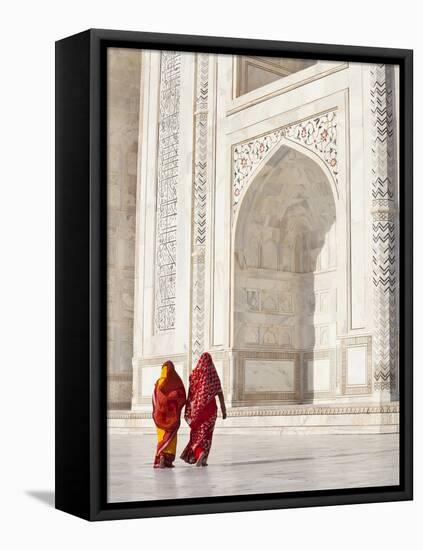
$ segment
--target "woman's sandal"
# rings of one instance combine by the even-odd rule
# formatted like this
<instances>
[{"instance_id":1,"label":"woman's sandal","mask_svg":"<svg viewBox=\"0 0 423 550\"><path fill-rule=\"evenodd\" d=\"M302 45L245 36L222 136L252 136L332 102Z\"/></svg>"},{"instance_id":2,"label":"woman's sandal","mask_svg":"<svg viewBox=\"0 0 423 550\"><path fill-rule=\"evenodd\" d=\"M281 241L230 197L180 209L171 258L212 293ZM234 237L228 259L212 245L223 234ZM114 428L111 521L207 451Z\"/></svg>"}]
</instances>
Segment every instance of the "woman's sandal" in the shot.
<instances>
[{"instance_id":1,"label":"woman's sandal","mask_svg":"<svg viewBox=\"0 0 423 550\"><path fill-rule=\"evenodd\" d=\"M207 466L207 456L205 452L202 452L198 458L196 465L197 467L202 466Z\"/></svg>"}]
</instances>

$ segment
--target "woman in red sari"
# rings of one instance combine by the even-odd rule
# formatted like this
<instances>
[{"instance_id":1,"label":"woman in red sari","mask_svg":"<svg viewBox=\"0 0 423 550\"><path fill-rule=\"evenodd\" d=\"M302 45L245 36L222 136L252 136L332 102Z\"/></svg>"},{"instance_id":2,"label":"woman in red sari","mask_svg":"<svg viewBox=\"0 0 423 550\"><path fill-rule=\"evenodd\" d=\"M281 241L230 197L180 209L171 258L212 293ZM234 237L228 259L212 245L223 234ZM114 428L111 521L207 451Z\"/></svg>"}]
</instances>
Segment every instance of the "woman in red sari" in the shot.
<instances>
[{"instance_id":1,"label":"woman in red sari","mask_svg":"<svg viewBox=\"0 0 423 550\"><path fill-rule=\"evenodd\" d=\"M185 410L185 419L190 427L190 439L188 444L182 453L181 458L189 464L195 464L198 466L206 466L209 453L211 447L213 432L217 416L216 395L219 398L223 419L226 419L226 409L220 381L211 357L209 353L203 353L199 359L197 365L192 372L189 379L190 383L187 402Z\"/></svg>"},{"instance_id":2,"label":"woman in red sari","mask_svg":"<svg viewBox=\"0 0 423 550\"><path fill-rule=\"evenodd\" d=\"M182 408L186 401L186 393L183 383L171 361L168 361L163 364L161 371L161 376L156 382L153 394L153 419L156 425L158 438L157 448L154 463L154 468L172 468L176 453L177 434L180 424L180 417Z\"/></svg>"}]
</instances>

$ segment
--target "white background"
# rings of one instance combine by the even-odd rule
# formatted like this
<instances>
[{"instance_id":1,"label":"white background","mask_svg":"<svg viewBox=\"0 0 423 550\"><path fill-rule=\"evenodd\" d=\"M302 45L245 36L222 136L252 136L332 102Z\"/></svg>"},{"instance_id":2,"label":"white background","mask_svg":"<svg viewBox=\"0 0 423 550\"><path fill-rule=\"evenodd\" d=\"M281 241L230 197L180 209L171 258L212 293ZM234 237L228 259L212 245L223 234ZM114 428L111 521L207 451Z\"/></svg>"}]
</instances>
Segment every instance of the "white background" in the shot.
<instances>
[{"instance_id":1,"label":"white background","mask_svg":"<svg viewBox=\"0 0 423 550\"><path fill-rule=\"evenodd\" d=\"M0 149L1 153L0 240L0 347L1 367L0 390L1 421L0 454L0 545L6 549L22 548L69 549L94 547L101 549L166 547L170 549L189 548L200 550L211 548L277 548L350 549L418 547L422 539L422 408L417 401L415 413L415 501L411 502L143 520L118 521L92 524L57 511L44 501L52 501L54 462L54 82L54 41L90 27L332 43L415 48L415 152L415 204L423 200L420 162L422 139L420 134L422 85L421 61L423 32L417 3L410 0L395 1L285 0L211 2L166 0L142 2L138 1L80 0L50 2L37 0L2 3L0 62ZM420 279L422 230L421 213L417 210L416 236L416 305L421 303ZM415 383L422 393L421 352L417 344L415 363ZM421 332L420 318L416 318L416 342Z\"/></svg>"}]
</instances>

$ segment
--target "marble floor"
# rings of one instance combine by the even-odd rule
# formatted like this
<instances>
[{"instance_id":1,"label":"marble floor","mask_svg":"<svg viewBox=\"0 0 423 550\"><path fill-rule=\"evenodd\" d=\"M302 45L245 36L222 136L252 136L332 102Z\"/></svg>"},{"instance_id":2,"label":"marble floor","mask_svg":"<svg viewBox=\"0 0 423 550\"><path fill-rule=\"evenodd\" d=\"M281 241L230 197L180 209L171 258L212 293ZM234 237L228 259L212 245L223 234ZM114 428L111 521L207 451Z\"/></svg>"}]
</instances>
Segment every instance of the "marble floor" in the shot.
<instances>
[{"instance_id":1,"label":"marble floor","mask_svg":"<svg viewBox=\"0 0 423 550\"><path fill-rule=\"evenodd\" d=\"M390 485L398 484L399 450L399 434L353 435L298 435L264 436L215 434L208 467L200 468L186 464L177 457L174 469L156 470L151 467L156 441L156 436L134 430L112 432L109 439L109 477L108 500L114 502L244 494ZM178 453L182 451L189 437L185 433L178 438Z\"/></svg>"}]
</instances>

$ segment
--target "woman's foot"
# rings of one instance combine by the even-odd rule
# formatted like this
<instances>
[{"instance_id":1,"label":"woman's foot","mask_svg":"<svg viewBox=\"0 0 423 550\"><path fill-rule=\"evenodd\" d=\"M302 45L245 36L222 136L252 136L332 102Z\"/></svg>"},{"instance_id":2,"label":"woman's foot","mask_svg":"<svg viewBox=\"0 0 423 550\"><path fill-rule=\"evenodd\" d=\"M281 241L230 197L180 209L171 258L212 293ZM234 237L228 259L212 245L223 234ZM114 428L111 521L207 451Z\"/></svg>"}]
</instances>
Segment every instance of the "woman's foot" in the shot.
<instances>
[{"instance_id":1,"label":"woman's foot","mask_svg":"<svg viewBox=\"0 0 423 550\"><path fill-rule=\"evenodd\" d=\"M202 466L207 466L207 455L205 451L203 451L199 456L196 462L196 465L197 467Z\"/></svg>"}]
</instances>

